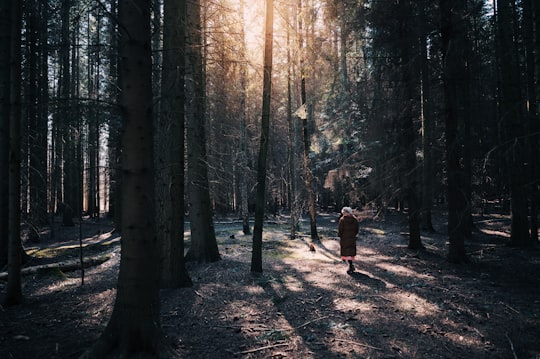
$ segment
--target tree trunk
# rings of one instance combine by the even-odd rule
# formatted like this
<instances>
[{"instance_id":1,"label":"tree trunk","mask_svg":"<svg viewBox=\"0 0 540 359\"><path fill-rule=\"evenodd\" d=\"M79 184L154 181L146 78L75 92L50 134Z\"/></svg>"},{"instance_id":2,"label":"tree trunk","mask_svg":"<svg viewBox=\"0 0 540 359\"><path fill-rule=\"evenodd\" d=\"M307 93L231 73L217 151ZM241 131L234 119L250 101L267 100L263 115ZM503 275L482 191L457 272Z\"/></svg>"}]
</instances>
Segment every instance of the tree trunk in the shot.
<instances>
[{"instance_id":1,"label":"tree trunk","mask_svg":"<svg viewBox=\"0 0 540 359\"><path fill-rule=\"evenodd\" d=\"M9 127L10 105L10 57L11 35L11 1L2 1L0 4L0 203L8 204L9 182ZM0 208L0 268L2 268L7 264L8 258L8 206L2 205Z\"/></svg>"},{"instance_id":2,"label":"tree trunk","mask_svg":"<svg viewBox=\"0 0 540 359\"><path fill-rule=\"evenodd\" d=\"M262 108L261 129L260 145L257 166L257 191L253 239L253 243L251 263L251 273L262 273L262 237L264 218L266 190L266 176L267 158L269 138L269 131L271 104L272 76L273 46L273 0L266 0L266 7L265 41L264 54L263 94Z\"/></svg>"},{"instance_id":3,"label":"tree trunk","mask_svg":"<svg viewBox=\"0 0 540 359\"><path fill-rule=\"evenodd\" d=\"M531 105L528 109L529 117L529 133L533 134L529 137L530 166L531 182L530 189L530 237L531 243L537 243L539 239L538 226L538 218L540 203L540 164L537 160L540 156L540 77L540 5L537 1L527 0L523 2L524 10L524 17L527 31L524 35L527 48L527 64L528 100Z\"/></svg>"},{"instance_id":4,"label":"tree trunk","mask_svg":"<svg viewBox=\"0 0 540 359\"><path fill-rule=\"evenodd\" d=\"M240 211L242 222L243 233L250 236L251 232L249 221L248 190L247 174L248 172L247 155L247 113L247 55L245 41L246 43L245 33L244 31L245 23L243 19L245 5L244 0L240 0L239 13L242 18L241 31L241 49L240 58L242 62L240 65L240 82L241 86L240 93L240 120L239 163L238 184L240 195Z\"/></svg>"},{"instance_id":5,"label":"tree trunk","mask_svg":"<svg viewBox=\"0 0 540 359\"><path fill-rule=\"evenodd\" d=\"M421 229L433 233L434 229L432 221L433 191L433 186L435 178L434 167L433 154L435 118L432 113L431 98L430 75L428 54L427 33L425 24L422 30L420 45L421 77L421 91L422 95L421 102L422 134L422 150L423 156L422 175L421 220ZM427 20L427 15L423 14L423 19Z\"/></svg>"},{"instance_id":6,"label":"tree trunk","mask_svg":"<svg viewBox=\"0 0 540 359\"><path fill-rule=\"evenodd\" d=\"M23 147L27 154L24 158L28 158L23 167L25 171L23 178L27 178L28 190L21 193L28 193L28 198L23 200L27 204L30 222L37 227L44 225L47 221L46 175L47 153L47 118L42 115L40 108L43 104L40 100L40 82L42 59L41 51L46 51L46 47L40 46L43 32L41 22L46 20L41 17L40 10L41 5L35 1L27 3L26 12L27 23L25 31L27 35L26 42L27 54L26 58L28 62L26 66L27 78L24 91L26 107L25 115L27 124L26 137L23 133Z\"/></svg>"},{"instance_id":7,"label":"tree trunk","mask_svg":"<svg viewBox=\"0 0 540 359\"><path fill-rule=\"evenodd\" d=\"M510 245L517 246L526 246L531 244L528 227L527 184L529 177L526 169L527 155L525 149L525 136L522 100L521 94L520 71L517 58L514 25L517 20L515 14L515 2L511 0L497 0L498 12L498 30L500 47L504 50L500 52L500 58L501 98L500 102L503 127L504 148L508 165L511 202L511 212L512 216Z\"/></svg>"},{"instance_id":8,"label":"tree trunk","mask_svg":"<svg viewBox=\"0 0 540 359\"><path fill-rule=\"evenodd\" d=\"M187 2L187 44L186 48L188 77L187 86L188 96L192 97L188 100L187 127L189 192L189 206L191 237L191 245L186 257L187 261L209 262L218 261L220 257L215 234L213 219L213 212L210 200L206 144L205 103L205 88L201 48L202 44L200 9L200 0Z\"/></svg>"},{"instance_id":9,"label":"tree trunk","mask_svg":"<svg viewBox=\"0 0 540 359\"><path fill-rule=\"evenodd\" d=\"M288 131L288 140L289 144L288 149L289 177L289 196L290 218L290 238L295 240L298 222L297 215L297 180L298 172L296 164L296 148L297 138L295 120L292 111L292 99L293 65L291 53L290 27L287 27L287 109ZM287 13L287 18L290 19L290 9Z\"/></svg>"},{"instance_id":10,"label":"tree trunk","mask_svg":"<svg viewBox=\"0 0 540 359\"><path fill-rule=\"evenodd\" d=\"M119 161L120 155L120 135L122 124L122 120L119 111L113 110L109 121L108 156L109 192L109 216L113 221L117 229L121 230L121 209L119 204L121 203L121 186L122 180ZM112 103L118 102L118 92L114 80L119 80L118 67L118 45L117 30L115 21L110 21L108 32L108 37L109 41L112 45L108 51L107 55L109 62L109 76L112 80L107 92L111 98L107 99ZM112 1L110 13L112 18L117 17L117 1Z\"/></svg>"},{"instance_id":11,"label":"tree trunk","mask_svg":"<svg viewBox=\"0 0 540 359\"><path fill-rule=\"evenodd\" d=\"M12 3L11 14L11 24L10 75L10 103L9 107L10 111L9 124L9 169L8 228L8 278L5 297L3 303L6 306L20 304L22 300L21 269L22 258L21 249L20 219L21 191L21 141L20 139L21 127L21 29L22 15L21 2L16 1Z\"/></svg>"},{"instance_id":12,"label":"tree trunk","mask_svg":"<svg viewBox=\"0 0 540 359\"><path fill-rule=\"evenodd\" d=\"M313 188L313 176L311 170L311 162L309 157L310 145L310 138L309 123L313 121L312 114L312 106L307 104L306 82L304 46L303 25L303 14L302 1L299 0L298 10L300 11L298 28L299 36L300 66L301 85L301 105L308 114L302 118L303 148L303 158L305 174L305 185L307 193L307 197L310 220L310 233L312 241L319 241L319 237L317 232L315 194Z\"/></svg>"},{"instance_id":13,"label":"tree trunk","mask_svg":"<svg viewBox=\"0 0 540 359\"><path fill-rule=\"evenodd\" d=\"M466 39L465 26L462 19L466 18L465 7L465 0L441 0L440 4L442 24L443 82L445 99L446 149L447 162L448 220L449 247L448 260L454 263L460 263L468 261L465 249L465 227L468 219L467 212L467 201L463 189L464 168L462 167L463 155L463 139L460 130L464 128L465 115L463 109L463 103L459 93L467 85L462 83L462 78L466 69L464 49Z\"/></svg>"},{"instance_id":14,"label":"tree trunk","mask_svg":"<svg viewBox=\"0 0 540 359\"><path fill-rule=\"evenodd\" d=\"M415 25L412 23L413 15L410 1L401 1L399 6L402 17L401 32L403 37L401 42L402 46L400 50L401 54L401 61L402 85L404 88L402 101L404 101L404 107L402 111L401 124L401 150L403 159L401 172L404 177L403 185L405 197L408 205L409 239L408 247L411 249L418 249L423 248L420 236L420 204L418 199L417 186L416 155L416 132L413 119L415 116L415 107L419 99L416 88L417 79L416 64L415 57L411 53L415 47L416 36Z\"/></svg>"},{"instance_id":15,"label":"tree trunk","mask_svg":"<svg viewBox=\"0 0 540 359\"><path fill-rule=\"evenodd\" d=\"M161 169L155 179L160 184L157 195L160 212L158 229L161 236L162 260L161 286L169 288L188 287L193 284L185 267L184 248L184 129L184 117L185 36L186 4L185 0L164 0L164 25L163 36L162 101L159 117L158 135L158 156L162 156L157 162Z\"/></svg>"},{"instance_id":16,"label":"tree trunk","mask_svg":"<svg viewBox=\"0 0 540 359\"><path fill-rule=\"evenodd\" d=\"M535 84L537 117L533 131L537 135L533 138L536 145L536 150L535 154L536 158L540 158L540 4L536 1L532 1L534 13L534 31L535 35L534 40L535 66ZM538 220L538 215L540 211L540 165L536 161L535 174L533 179L536 187L535 190L535 199L533 205L536 223ZM539 240L538 225L537 223L537 228L531 235L531 239L538 241Z\"/></svg>"},{"instance_id":17,"label":"tree trunk","mask_svg":"<svg viewBox=\"0 0 540 359\"><path fill-rule=\"evenodd\" d=\"M152 94L151 78L152 70L151 54L150 11L150 0L120 1L119 14L121 73L120 89L122 90L120 105L124 122L122 140L123 199L122 204L123 223L121 244L122 248L116 300L110 321L99 339L82 357L87 358L102 358L117 349L121 352L120 356L131 356L135 353L143 353L159 354L170 349L164 342L160 326L159 282L159 249L155 225L153 147Z\"/></svg>"}]
</instances>

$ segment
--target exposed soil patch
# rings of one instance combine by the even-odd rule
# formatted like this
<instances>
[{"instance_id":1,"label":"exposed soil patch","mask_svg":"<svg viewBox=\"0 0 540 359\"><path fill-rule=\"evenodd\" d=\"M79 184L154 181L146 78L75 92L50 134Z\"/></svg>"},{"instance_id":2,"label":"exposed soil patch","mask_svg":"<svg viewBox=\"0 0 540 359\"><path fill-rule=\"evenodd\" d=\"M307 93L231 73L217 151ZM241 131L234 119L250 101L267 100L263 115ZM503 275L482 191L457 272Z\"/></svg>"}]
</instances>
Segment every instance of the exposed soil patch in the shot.
<instances>
[{"instance_id":1,"label":"exposed soil patch","mask_svg":"<svg viewBox=\"0 0 540 359\"><path fill-rule=\"evenodd\" d=\"M471 243L466 244L472 262L464 266L446 263L447 245L442 215L436 223L437 232L422 237L426 251L408 251L404 216L389 212L383 218L362 220L358 244L357 271L351 275L346 274L347 266L340 261L335 231L337 215L321 215L318 220L321 242L315 245L316 252L309 251L309 236L290 241L286 218L269 221L265 226L263 275L255 277L250 274L251 237L242 235L241 224L230 221L215 221L222 261L208 264L187 264L194 287L162 292L162 326L184 358L540 358L540 251L536 248L525 250L506 247L509 225L508 218L494 215L476 218L477 230ZM0 309L0 358L76 358L95 341L107 323L113 307L120 252L118 239L107 222L83 225L85 256L92 257L104 253L108 255L106 262L85 269L85 284L81 286L80 271L45 270L24 276L24 305ZM77 258L79 228L56 230L55 239L44 239L39 246L49 248L74 246L69 250L58 248L56 254L36 260L33 264ZM44 252L30 249L29 253L39 254ZM302 229L309 229L308 223L303 223Z\"/></svg>"}]
</instances>

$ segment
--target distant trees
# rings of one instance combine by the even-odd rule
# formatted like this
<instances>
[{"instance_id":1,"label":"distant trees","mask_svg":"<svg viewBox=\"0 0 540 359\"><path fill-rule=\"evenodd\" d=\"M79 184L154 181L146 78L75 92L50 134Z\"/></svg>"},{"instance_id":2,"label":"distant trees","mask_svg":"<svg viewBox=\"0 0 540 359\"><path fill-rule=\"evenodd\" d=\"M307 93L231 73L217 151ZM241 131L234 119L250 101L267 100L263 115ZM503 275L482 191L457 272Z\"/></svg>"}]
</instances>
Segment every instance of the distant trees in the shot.
<instances>
[{"instance_id":1,"label":"distant trees","mask_svg":"<svg viewBox=\"0 0 540 359\"><path fill-rule=\"evenodd\" d=\"M433 0L407 1L348 0L340 1L288 0L273 4L281 16L274 18L272 100L262 104L264 76L262 2L220 0L189 2L186 10L153 0L153 90L159 135L155 164L158 171L158 202L163 210L160 226L178 261L167 264L173 272L182 267L183 212L189 212L191 234L188 259L208 262L221 258L213 223L217 216L233 214L242 220L243 233L250 234L249 215L261 209L272 215L291 215L291 238L297 236L301 215L310 213L310 235L316 238L316 214L320 209L337 212L341 206L371 206L383 212L392 206L409 215L409 247L421 248L420 230L439 230L431 220L431 213L439 205L448 210L449 259L458 263L466 260L464 244L474 233L473 215L495 208L512 215L511 245L526 246L538 242L540 94L539 8L536 1ZM86 2L69 0L36 1L22 1L21 68L20 204L10 211L0 207L0 265L7 265L7 216L18 207L22 221L35 228L46 225L54 215L64 213L65 225L75 225L74 218L82 215L97 221L105 210L123 231L123 174L120 167L122 118L119 87L117 1ZM0 200L7 204L9 102L8 21L2 21L0 138ZM265 176L257 172L261 131L268 125ZM179 17L188 10L187 44L183 44ZM299 121L293 111L306 109L306 121ZM2 18L8 18L8 4L0 6ZM256 193L257 185L265 182L264 192Z\"/></svg>"}]
</instances>

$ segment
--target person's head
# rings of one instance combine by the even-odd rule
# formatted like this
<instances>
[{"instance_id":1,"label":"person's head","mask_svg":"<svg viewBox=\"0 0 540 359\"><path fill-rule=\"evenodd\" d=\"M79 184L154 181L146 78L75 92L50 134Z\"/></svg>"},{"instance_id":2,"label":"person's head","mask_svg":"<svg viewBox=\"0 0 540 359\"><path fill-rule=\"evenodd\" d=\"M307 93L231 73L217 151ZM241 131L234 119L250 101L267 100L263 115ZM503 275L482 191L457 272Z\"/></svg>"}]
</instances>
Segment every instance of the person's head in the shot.
<instances>
[{"instance_id":1,"label":"person's head","mask_svg":"<svg viewBox=\"0 0 540 359\"><path fill-rule=\"evenodd\" d=\"M345 215L352 215L353 213L353 211L351 207L343 207L341 211L342 214Z\"/></svg>"}]
</instances>

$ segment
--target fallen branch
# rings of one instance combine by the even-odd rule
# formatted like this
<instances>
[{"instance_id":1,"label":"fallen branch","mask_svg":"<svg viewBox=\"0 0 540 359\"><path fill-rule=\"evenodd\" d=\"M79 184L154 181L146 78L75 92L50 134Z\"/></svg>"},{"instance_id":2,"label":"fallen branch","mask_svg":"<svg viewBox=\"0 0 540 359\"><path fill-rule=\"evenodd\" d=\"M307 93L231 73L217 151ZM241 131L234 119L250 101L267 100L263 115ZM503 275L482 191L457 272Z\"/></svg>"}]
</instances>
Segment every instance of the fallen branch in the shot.
<instances>
[{"instance_id":1,"label":"fallen branch","mask_svg":"<svg viewBox=\"0 0 540 359\"><path fill-rule=\"evenodd\" d=\"M66 272L78 270L81 268L80 262L77 258L77 260L41 265L23 268L21 271L21 275L35 274L41 271L47 270L56 269ZM104 255L97 257L85 258L84 261L85 267L95 266L103 263L110 259L112 255ZM8 272L0 272L0 280L7 280L8 276Z\"/></svg>"},{"instance_id":2,"label":"fallen branch","mask_svg":"<svg viewBox=\"0 0 540 359\"><path fill-rule=\"evenodd\" d=\"M276 343L278 344L269 345L261 347L243 351L234 353L236 355L243 354L247 354L254 353L260 351L277 347L285 346L290 345L287 343Z\"/></svg>"}]
</instances>

